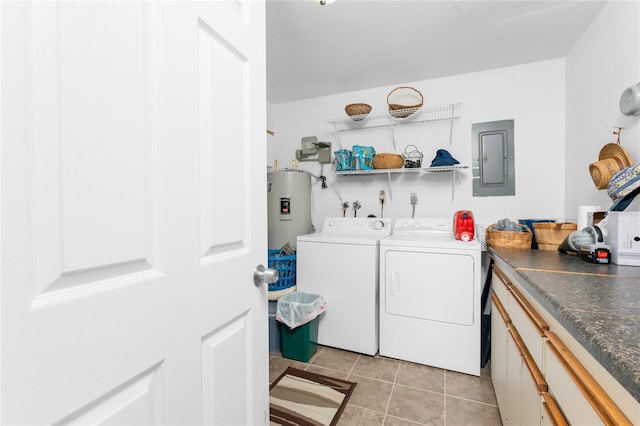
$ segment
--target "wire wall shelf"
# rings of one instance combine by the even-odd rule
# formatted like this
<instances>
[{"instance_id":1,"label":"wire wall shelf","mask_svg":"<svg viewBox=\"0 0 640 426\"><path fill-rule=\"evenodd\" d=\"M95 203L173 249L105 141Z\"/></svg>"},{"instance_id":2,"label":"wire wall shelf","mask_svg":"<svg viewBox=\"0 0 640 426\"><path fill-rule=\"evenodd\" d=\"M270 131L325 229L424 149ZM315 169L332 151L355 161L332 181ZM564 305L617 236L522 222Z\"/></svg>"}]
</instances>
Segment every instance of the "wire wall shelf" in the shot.
<instances>
[{"instance_id":1,"label":"wire wall shelf","mask_svg":"<svg viewBox=\"0 0 640 426\"><path fill-rule=\"evenodd\" d=\"M382 174L416 173L424 174L428 173L445 172L449 172L469 168L469 166L455 165L453 166L423 167L424 168L408 168L386 169L358 170L335 171L336 175L344 176L349 175L359 175Z\"/></svg>"},{"instance_id":2,"label":"wire wall shelf","mask_svg":"<svg viewBox=\"0 0 640 426\"><path fill-rule=\"evenodd\" d=\"M402 125L443 120L451 120L460 118L461 103L450 104L437 106L404 109L373 114L357 115L346 119L334 120L328 122L334 126L337 132L361 129L380 127Z\"/></svg>"},{"instance_id":3,"label":"wire wall shelf","mask_svg":"<svg viewBox=\"0 0 640 426\"><path fill-rule=\"evenodd\" d=\"M391 174L404 174L408 173L424 175L434 173L452 172L452 186L451 199L454 200L455 188L455 182L457 171L469 168L469 166L459 165L454 165L452 166L424 167L420 168L408 168L386 169L359 170L335 171L336 176L343 176L386 175L388 180L388 186L389 196L392 201L393 198L391 180Z\"/></svg>"},{"instance_id":4,"label":"wire wall shelf","mask_svg":"<svg viewBox=\"0 0 640 426\"><path fill-rule=\"evenodd\" d=\"M452 147L454 120L460 118L461 103L450 103L452 104L387 111L381 113L352 116L348 118L329 121L334 129L338 146L342 149L341 133L346 131L385 127L389 129L394 150L397 150L396 135L395 130L397 126L442 121L448 121L449 129L449 146ZM421 176L432 173L451 172L451 196L453 201L455 190L456 178L459 170L466 169L470 166L454 165L450 166L388 169L356 170L335 171L335 176L357 176L386 175L389 187L389 196L392 200L392 175L403 174L417 174ZM338 185L338 178L335 183Z\"/></svg>"}]
</instances>

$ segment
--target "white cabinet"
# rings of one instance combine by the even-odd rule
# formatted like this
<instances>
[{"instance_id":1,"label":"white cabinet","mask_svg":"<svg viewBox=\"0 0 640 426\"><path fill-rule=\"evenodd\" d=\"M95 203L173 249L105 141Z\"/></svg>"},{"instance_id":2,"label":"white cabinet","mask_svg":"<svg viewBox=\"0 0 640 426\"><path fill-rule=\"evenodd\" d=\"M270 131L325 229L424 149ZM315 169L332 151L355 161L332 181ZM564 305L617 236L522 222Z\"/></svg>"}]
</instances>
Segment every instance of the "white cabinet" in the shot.
<instances>
[{"instance_id":1,"label":"white cabinet","mask_svg":"<svg viewBox=\"0 0 640 426\"><path fill-rule=\"evenodd\" d=\"M531 356L522 344L522 339L514 328L510 328L507 346L507 417L509 425L540 425L541 419L542 401L540 397L540 390L546 390L546 384L540 372L532 361Z\"/></svg>"},{"instance_id":2,"label":"white cabinet","mask_svg":"<svg viewBox=\"0 0 640 426\"><path fill-rule=\"evenodd\" d=\"M563 366L564 359L549 342L547 354L546 376L550 386L550 391L567 419L571 424L582 425L598 425L605 424L599 417L589 402L577 388L577 384L573 382L571 377ZM582 378L578 378L581 383Z\"/></svg>"},{"instance_id":3,"label":"white cabinet","mask_svg":"<svg viewBox=\"0 0 640 426\"><path fill-rule=\"evenodd\" d=\"M541 426L568 426L567 422L552 396L547 392L541 392L542 403Z\"/></svg>"},{"instance_id":4,"label":"white cabinet","mask_svg":"<svg viewBox=\"0 0 640 426\"><path fill-rule=\"evenodd\" d=\"M513 336L512 331L508 329L508 333L506 349L507 349L506 357L506 379L505 383L506 399L505 416L507 425L519 425L521 414L521 395L520 391L522 380L522 364L520 355Z\"/></svg>"},{"instance_id":5,"label":"white cabinet","mask_svg":"<svg viewBox=\"0 0 640 426\"><path fill-rule=\"evenodd\" d=\"M602 388L582 364L555 333L551 331L547 333L548 340L545 346L546 364L546 377L549 384L549 391L554 397L568 422L575 425L628 425L632 424L612 399Z\"/></svg>"},{"instance_id":6,"label":"white cabinet","mask_svg":"<svg viewBox=\"0 0 640 426\"><path fill-rule=\"evenodd\" d=\"M508 310L513 326L517 331L536 364L541 369L543 366L543 353L545 338L545 330L549 330L549 327L544 320L540 318L536 311L531 306L521 292L512 286L509 286L509 305Z\"/></svg>"},{"instance_id":7,"label":"white cabinet","mask_svg":"<svg viewBox=\"0 0 640 426\"><path fill-rule=\"evenodd\" d=\"M493 384L503 425L539 425L541 421L541 403L540 390L546 390L546 385L542 376L514 325L512 319L505 306L515 303L510 299L511 295L504 282L498 275L494 275L493 280L492 308L491 371Z\"/></svg>"},{"instance_id":8,"label":"white cabinet","mask_svg":"<svg viewBox=\"0 0 640 426\"><path fill-rule=\"evenodd\" d=\"M494 265L493 275L491 364L492 378L502 420L504 425L632 425L629 420L583 365L554 332L554 328L547 324L529 299Z\"/></svg>"},{"instance_id":9,"label":"white cabinet","mask_svg":"<svg viewBox=\"0 0 640 426\"><path fill-rule=\"evenodd\" d=\"M507 386L506 382L507 370L507 342L508 336L506 312L495 293L492 296L491 337L491 377L498 405L500 408L500 413L503 424L507 425L506 412L505 408L506 404Z\"/></svg>"},{"instance_id":10,"label":"white cabinet","mask_svg":"<svg viewBox=\"0 0 640 426\"><path fill-rule=\"evenodd\" d=\"M541 396L539 389L540 384L535 381L534 373L523 357L522 362L521 384L520 389L521 398L520 421L520 425L537 425L541 424L542 414Z\"/></svg>"}]
</instances>

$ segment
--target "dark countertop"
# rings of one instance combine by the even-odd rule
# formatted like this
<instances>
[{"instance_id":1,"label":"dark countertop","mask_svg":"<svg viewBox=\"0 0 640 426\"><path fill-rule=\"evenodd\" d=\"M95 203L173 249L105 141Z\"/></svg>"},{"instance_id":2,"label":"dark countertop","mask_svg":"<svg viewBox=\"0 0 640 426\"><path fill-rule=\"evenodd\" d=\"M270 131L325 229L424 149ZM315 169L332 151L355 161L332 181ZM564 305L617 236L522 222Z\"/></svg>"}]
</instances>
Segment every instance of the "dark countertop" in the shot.
<instances>
[{"instance_id":1,"label":"dark countertop","mask_svg":"<svg viewBox=\"0 0 640 426\"><path fill-rule=\"evenodd\" d=\"M514 269L514 276L527 291L584 346L587 351L606 368L635 399L640 403L640 267L620 266L613 264L595 264L586 262L575 256L563 254L557 251L490 248L489 252L492 256L496 255Z\"/></svg>"}]
</instances>

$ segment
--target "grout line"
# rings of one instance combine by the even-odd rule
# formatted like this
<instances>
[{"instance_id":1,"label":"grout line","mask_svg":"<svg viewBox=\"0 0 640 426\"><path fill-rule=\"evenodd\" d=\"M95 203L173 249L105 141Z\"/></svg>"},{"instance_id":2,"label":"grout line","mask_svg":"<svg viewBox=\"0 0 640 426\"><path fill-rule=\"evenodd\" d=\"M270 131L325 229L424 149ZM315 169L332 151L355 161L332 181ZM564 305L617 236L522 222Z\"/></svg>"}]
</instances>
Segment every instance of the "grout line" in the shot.
<instances>
[{"instance_id":1,"label":"grout line","mask_svg":"<svg viewBox=\"0 0 640 426\"><path fill-rule=\"evenodd\" d=\"M396 384L397 386L419 391L424 392L425 392L441 396L446 396L444 393L427 389L401 384ZM387 382L385 383L389 383L391 382Z\"/></svg>"},{"instance_id":2,"label":"grout line","mask_svg":"<svg viewBox=\"0 0 640 426\"><path fill-rule=\"evenodd\" d=\"M396 371L392 385L391 391L389 395L389 399L388 399L384 414L384 420L386 423L386 419L388 415L388 411L390 406L390 402L392 398L393 394L395 390L397 379L400 367L400 364L404 361L399 361L397 367Z\"/></svg>"},{"instance_id":3,"label":"grout line","mask_svg":"<svg viewBox=\"0 0 640 426\"><path fill-rule=\"evenodd\" d=\"M443 408L443 420L444 426L447 426L447 373L445 369L443 372L444 376L443 385L444 401Z\"/></svg>"},{"instance_id":4,"label":"grout line","mask_svg":"<svg viewBox=\"0 0 640 426\"><path fill-rule=\"evenodd\" d=\"M354 404L350 402L347 404L358 408L365 410L377 413L383 414L383 412L370 408L355 404Z\"/></svg>"},{"instance_id":5,"label":"grout line","mask_svg":"<svg viewBox=\"0 0 640 426\"><path fill-rule=\"evenodd\" d=\"M448 395L449 397L461 400L475 403L485 405L491 407L497 407L497 405L496 404L484 402L467 398L457 396L453 395Z\"/></svg>"},{"instance_id":6,"label":"grout line","mask_svg":"<svg viewBox=\"0 0 640 426\"><path fill-rule=\"evenodd\" d=\"M351 368L347 374L347 378L351 375L362 355L360 354L359 353L354 363Z\"/></svg>"},{"instance_id":7,"label":"grout line","mask_svg":"<svg viewBox=\"0 0 640 426\"><path fill-rule=\"evenodd\" d=\"M404 361L399 361L398 364L396 372L393 383L395 384L397 382L397 378L399 373L400 366L403 362Z\"/></svg>"},{"instance_id":8,"label":"grout line","mask_svg":"<svg viewBox=\"0 0 640 426\"><path fill-rule=\"evenodd\" d=\"M304 369L305 371L311 366L313 361L324 351L325 347L323 346L305 363L306 365L306 367Z\"/></svg>"},{"instance_id":9,"label":"grout line","mask_svg":"<svg viewBox=\"0 0 640 426\"><path fill-rule=\"evenodd\" d=\"M388 415L388 411L390 406L390 402L392 398L396 386L395 381L392 385L391 392L390 392L386 407L384 413L384 419L386 422L386 418Z\"/></svg>"},{"instance_id":10,"label":"grout line","mask_svg":"<svg viewBox=\"0 0 640 426\"><path fill-rule=\"evenodd\" d=\"M428 426L428 424L424 423L417 422L412 420L401 417L390 415L388 417L401 420L404 422L407 422L413 425Z\"/></svg>"}]
</instances>

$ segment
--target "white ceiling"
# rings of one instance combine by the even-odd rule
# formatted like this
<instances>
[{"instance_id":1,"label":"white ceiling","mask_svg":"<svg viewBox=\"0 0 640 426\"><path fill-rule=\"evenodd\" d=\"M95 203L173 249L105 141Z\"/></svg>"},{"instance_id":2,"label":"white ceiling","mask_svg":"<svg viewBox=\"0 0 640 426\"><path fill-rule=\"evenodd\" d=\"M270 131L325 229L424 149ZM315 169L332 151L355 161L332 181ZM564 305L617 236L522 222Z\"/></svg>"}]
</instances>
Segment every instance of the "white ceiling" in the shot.
<instances>
[{"instance_id":1,"label":"white ceiling","mask_svg":"<svg viewBox=\"0 0 640 426\"><path fill-rule=\"evenodd\" d=\"M267 97L270 102L279 103L377 87L520 64L566 56L567 52L608 1L509 0L427 1L423 0L399 1L337 0L334 4L321 6L314 0L266 0L267 56Z\"/></svg>"}]
</instances>

